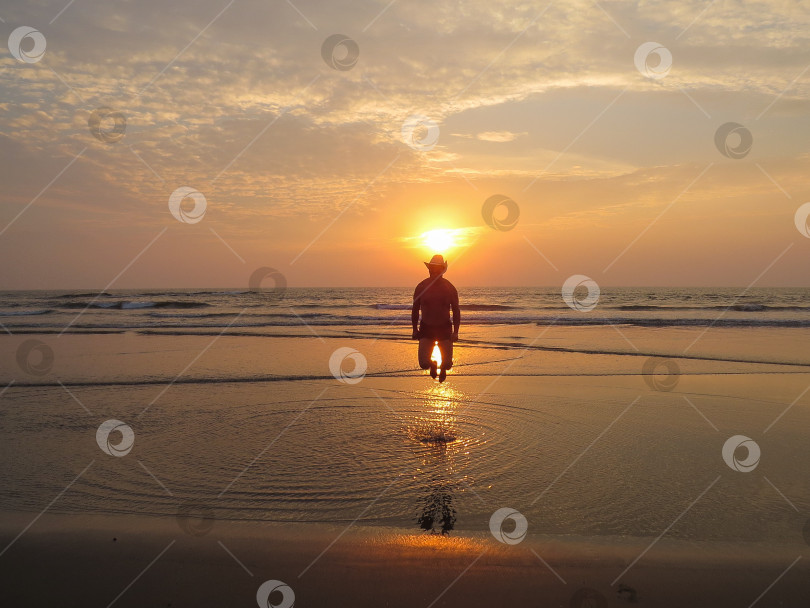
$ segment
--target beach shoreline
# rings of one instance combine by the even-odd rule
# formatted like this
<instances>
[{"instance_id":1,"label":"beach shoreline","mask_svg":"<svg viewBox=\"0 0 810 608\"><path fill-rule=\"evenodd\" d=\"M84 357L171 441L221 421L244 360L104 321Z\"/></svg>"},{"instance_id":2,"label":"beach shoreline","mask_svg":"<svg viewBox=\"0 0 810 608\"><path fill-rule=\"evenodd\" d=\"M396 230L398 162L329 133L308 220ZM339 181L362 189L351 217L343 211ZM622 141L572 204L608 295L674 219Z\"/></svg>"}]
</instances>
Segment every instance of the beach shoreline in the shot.
<instances>
[{"instance_id":1,"label":"beach shoreline","mask_svg":"<svg viewBox=\"0 0 810 608\"><path fill-rule=\"evenodd\" d=\"M0 542L7 550L0 560L0 586L6 599L24 605L208 606L254 605L257 588L266 580L281 580L294 590L297 605L378 606L448 606L520 605L570 606L582 589L596 590L612 607L632 603L665 607L750 605L801 553L800 547L746 547L662 540L648 550L655 538L615 539L594 543L585 539L531 536L515 546L498 543L489 533L442 536L380 527L216 522L203 535L190 534L171 518L45 514L11 545L7 546L32 513L4 514ZM807 599L809 563L799 560L756 604L760 606L798 605Z\"/></svg>"}]
</instances>

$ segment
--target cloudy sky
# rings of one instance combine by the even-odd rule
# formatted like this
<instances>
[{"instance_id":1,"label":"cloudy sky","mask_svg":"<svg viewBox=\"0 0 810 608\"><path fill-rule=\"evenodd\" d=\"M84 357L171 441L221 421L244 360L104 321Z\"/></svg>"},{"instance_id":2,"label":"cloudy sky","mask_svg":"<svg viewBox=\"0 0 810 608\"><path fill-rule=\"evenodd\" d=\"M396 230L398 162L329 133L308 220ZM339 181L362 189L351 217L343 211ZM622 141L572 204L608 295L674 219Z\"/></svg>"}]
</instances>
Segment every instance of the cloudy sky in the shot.
<instances>
[{"instance_id":1,"label":"cloudy sky","mask_svg":"<svg viewBox=\"0 0 810 608\"><path fill-rule=\"evenodd\" d=\"M290 285L412 285L425 274L421 261L438 252L450 259L449 277L460 285L560 285L570 274L587 274L603 285L810 285L810 239L797 211L810 197L810 0L563 1L519 2L379 0L113 0L0 2L0 176L0 289L244 286L256 267L280 269ZM452 230L456 241L437 252L419 236L435 229ZM485 200L504 200L487 219Z\"/></svg>"}]
</instances>

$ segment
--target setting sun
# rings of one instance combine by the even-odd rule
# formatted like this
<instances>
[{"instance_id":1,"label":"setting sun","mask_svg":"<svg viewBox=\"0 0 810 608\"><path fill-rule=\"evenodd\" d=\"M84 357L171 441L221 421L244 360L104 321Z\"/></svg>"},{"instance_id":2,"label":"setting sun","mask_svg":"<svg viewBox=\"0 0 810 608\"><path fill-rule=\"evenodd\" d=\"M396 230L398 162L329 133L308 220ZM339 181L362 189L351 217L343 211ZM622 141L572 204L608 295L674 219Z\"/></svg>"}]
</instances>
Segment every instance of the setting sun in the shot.
<instances>
[{"instance_id":1,"label":"setting sun","mask_svg":"<svg viewBox=\"0 0 810 608\"><path fill-rule=\"evenodd\" d=\"M435 253L445 253L456 245L455 231L447 229L436 229L423 233L421 236L423 242L429 249Z\"/></svg>"}]
</instances>

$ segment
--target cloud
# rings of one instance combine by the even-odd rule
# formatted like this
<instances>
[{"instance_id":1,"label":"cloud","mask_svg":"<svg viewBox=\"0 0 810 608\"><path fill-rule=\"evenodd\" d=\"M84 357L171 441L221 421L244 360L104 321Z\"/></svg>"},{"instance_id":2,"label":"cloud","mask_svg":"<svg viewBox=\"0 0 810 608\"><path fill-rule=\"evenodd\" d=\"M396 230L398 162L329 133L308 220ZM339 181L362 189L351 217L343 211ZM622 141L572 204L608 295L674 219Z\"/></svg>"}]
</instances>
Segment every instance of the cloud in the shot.
<instances>
[{"instance_id":1,"label":"cloud","mask_svg":"<svg viewBox=\"0 0 810 608\"><path fill-rule=\"evenodd\" d=\"M516 133L508 131L487 131L476 134L477 139L484 141L502 143L513 141L519 137L527 134L526 132L520 133Z\"/></svg>"}]
</instances>

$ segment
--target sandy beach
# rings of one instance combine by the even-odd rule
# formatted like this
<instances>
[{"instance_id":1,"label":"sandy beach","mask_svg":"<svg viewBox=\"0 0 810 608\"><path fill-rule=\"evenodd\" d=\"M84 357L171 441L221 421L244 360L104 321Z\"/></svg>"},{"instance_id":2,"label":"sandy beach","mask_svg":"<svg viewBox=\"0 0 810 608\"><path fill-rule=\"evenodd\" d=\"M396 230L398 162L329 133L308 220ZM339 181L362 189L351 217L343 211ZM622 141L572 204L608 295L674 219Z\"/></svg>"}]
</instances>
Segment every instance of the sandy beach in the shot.
<instances>
[{"instance_id":1,"label":"sandy beach","mask_svg":"<svg viewBox=\"0 0 810 608\"><path fill-rule=\"evenodd\" d=\"M516 546L503 545L482 534L447 537L418 535L388 528L322 526L216 522L207 535L195 536L185 533L174 520L157 518L45 515L5 556L0 575L5 600L19 605L182 606L255 605L257 588L267 579L282 580L294 590L296 605L383 606L580 606L750 606L797 557L788 551L769 550L760 546L717 547L711 544L662 541L615 584L610 584L645 547L636 542L614 540L596 545L587 539L531 538ZM807 601L807 564L801 560L756 602L757 606L798 606ZM24 525L25 517L14 517L6 522Z\"/></svg>"}]
</instances>

